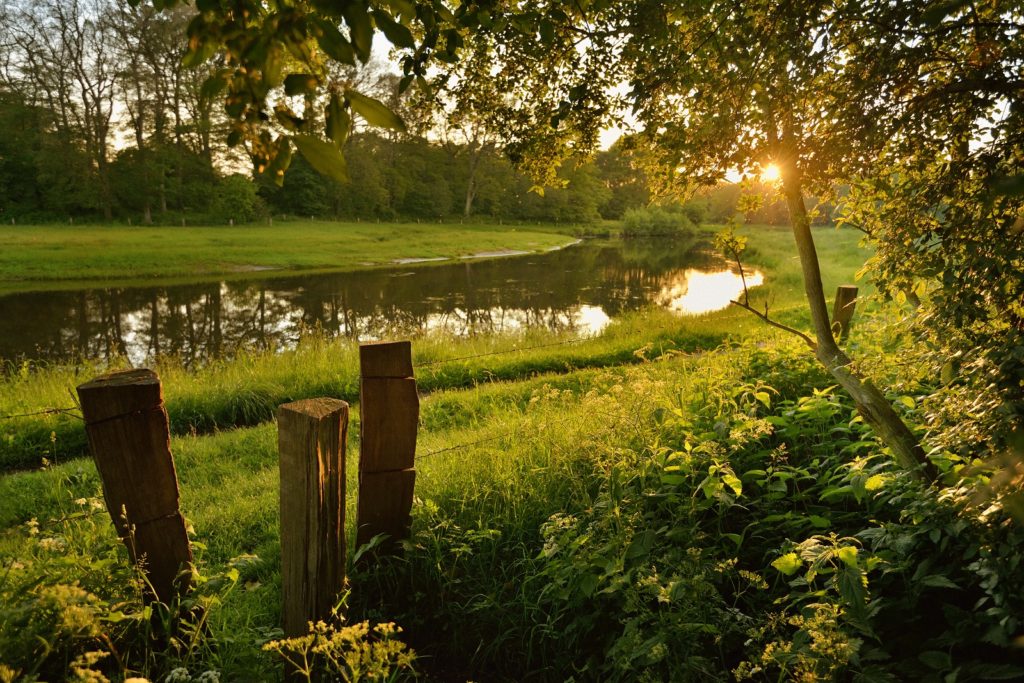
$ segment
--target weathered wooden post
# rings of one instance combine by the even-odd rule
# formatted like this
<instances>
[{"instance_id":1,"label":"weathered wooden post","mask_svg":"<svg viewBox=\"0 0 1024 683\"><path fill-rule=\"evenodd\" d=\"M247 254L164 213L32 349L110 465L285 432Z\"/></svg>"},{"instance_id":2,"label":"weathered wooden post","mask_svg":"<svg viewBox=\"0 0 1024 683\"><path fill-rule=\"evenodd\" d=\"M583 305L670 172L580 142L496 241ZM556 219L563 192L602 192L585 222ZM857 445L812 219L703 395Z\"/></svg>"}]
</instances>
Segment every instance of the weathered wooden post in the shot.
<instances>
[{"instance_id":1,"label":"weathered wooden post","mask_svg":"<svg viewBox=\"0 0 1024 683\"><path fill-rule=\"evenodd\" d=\"M103 375L77 387L89 444L101 478L106 505L119 535L128 548L132 561L142 565L156 599L166 603L187 588L187 582L179 580L179 575L193 561L184 521L179 508L179 490L170 444L168 417L164 407L161 384L156 374L149 369L135 369Z\"/></svg>"},{"instance_id":2,"label":"weathered wooden post","mask_svg":"<svg viewBox=\"0 0 1024 683\"><path fill-rule=\"evenodd\" d=\"M360 389L360 449L359 492L357 512L357 545L365 544L378 534L388 534L388 546L393 549L398 541L408 537L415 478L414 466L419 409L419 402L413 372L410 341L370 343L360 345L361 384Z\"/></svg>"},{"instance_id":3,"label":"weathered wooden post","mask_svg":"<svg viewBox=\"0 0 1024 683\"><path fill-rule=\"evenodd\" d=\"M304 635L308 632L307 621L327 620L343 589L346 563L344 502L345 498L345 459L349 405L344 401L326 398L303 400L281 405L277 411L280 478L280 508L282 572L283 628L286 638Z\"/></svg>"},{"instance_id":4,"label":"weathered wooden post","mask_svg":"<svg viewBox=\"0 0 1024 683\"><path fill-rule=\"evenodd\" d=\"M842 285L837 288L833 311L833 331L840 340L845 340L849 333L852 318L855 310L858 291L858 287L851 285Z\"/></svg>"}]
</instances>

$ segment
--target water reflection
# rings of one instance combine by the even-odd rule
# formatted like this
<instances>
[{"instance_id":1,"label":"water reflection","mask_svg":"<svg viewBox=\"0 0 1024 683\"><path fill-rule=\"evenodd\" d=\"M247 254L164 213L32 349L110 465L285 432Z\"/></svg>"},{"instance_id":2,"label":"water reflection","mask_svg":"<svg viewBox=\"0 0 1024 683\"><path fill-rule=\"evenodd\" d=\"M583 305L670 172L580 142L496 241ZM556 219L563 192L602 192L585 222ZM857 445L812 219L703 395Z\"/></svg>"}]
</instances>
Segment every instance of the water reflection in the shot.
<instances>
[{"instance_id":1,"label":"water reflection","mask_svg":"<svg viewBox=\"0 0 1024 683\"><path fill-rule=\"evenodd\" d=\"M0 296L0 360L58 360L127 358L138 365L157 355L173 355L189 366L245 348L289 348L308 330L318 329L329 335L365 340L445 330L460 336L538 327L581 334L598 332L618 315L654 303L683 313L699 313L722 308L742 291L739 276L700 245L690 241L592 241L565 250L518 258L359 272L152 287L25 293ZM761 283L760 273L747 273L748 286Z\"/></svg>"},{"instance_id":2,"label":"water reflection","mask_svg":"<svg viewBox=\"0 0 1024 683\"><path fill-rule=\"evenodd\" d=\"M698 314L707 313L727 307L731 301L739 299L743 293L744 281L735 270L724 269L710 272L693 269L685 269L682 278L663 288L655 299L656 303L678 312L689 314ZM745 272L745 285L750 288L763 284L763 275L757 271Z\"/></svg>"}]
</instances>

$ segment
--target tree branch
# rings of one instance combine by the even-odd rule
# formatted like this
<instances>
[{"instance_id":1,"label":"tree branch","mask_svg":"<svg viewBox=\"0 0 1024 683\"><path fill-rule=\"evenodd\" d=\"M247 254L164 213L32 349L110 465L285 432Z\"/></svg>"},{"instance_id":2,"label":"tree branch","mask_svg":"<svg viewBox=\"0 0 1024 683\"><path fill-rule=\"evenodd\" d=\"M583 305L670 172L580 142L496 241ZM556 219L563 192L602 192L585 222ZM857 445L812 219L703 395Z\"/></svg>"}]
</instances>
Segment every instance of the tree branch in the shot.
<instances>
[{"instance_id":1,"label":"tree branch","mask_svg":"<svg viewBox=\"0 0 1024 683\"><path fill-rule=\"evenodd\" d=\"M745 302L741 302L734 300L730 300L730 303L746 310L750 312L768 324L777 328L791 333L801 338L809 347L813 351L817 351L817 345L808 335L801 331L772 319L766 314L755 309Z\"/></svg>"}]
</instances>

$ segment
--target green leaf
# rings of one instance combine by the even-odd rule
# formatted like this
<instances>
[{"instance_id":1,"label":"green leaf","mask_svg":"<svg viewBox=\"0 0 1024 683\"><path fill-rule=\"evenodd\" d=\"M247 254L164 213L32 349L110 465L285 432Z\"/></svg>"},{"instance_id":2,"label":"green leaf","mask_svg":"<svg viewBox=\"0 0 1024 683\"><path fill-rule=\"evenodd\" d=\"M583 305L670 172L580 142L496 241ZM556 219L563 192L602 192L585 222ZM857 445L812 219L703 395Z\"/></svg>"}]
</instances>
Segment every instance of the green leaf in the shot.
<instances>
[{"instance_id":1,"label":"green leaf","mask_svg":"<svg viewBox=\"0 0 1024 683\"><path fill-rule=\"evenodd\" d=\"M838 549L837 554L838 557L843 563L852 568L857 568L857 563L858 549L854 546L846 546Z\"/></svg>"},{"instance_id":2,"label":"green leaf","mask_svg":"<svg viewBox=\"0 0 1024 683\"><path fill-rule=\"evenodd\" d=\"M343 14L346 23L349 27L351 42L355 49L356 54L363 63L368 62L372 46L373 29L367 7L359 2L347 2Z\"/></svg>"},{"instance_id":3,"label":"green leaf","mask_svg":"<svg viewBox=\"0 0 1024 683\"><path fill-rule=\"evenodd\" d=\"M830 520L824 517L817 515L810 515L808 518L813 527L821 529L828 528L832 525L831 524Z\"/></svg>"},{"instance_id":4,"label":"green leaf","mask_svg":"<svg viewBox=\"0 0 1024 683\"><path fill-rule=\"evenodd\" d=\"M286 95L290 96L311 94L316 90L318 83L316 77L310 74L290 74L284 78L284 87Z\"/></svg>"},{"instance_id":5,"label":"green leaf","mask_svg":"<svg viewBox=\"0 0 1024 683\"><path fill-rule=\"evenodd\" d=\"M882 488L888 479L885 475L879 474L874 474L865 481L864 485L865 491L874 491Z\"/></svg>"},{"instance_id":6,"label":"green leaf","mask_svg":"<svg viewBox=\"0 0 1024 683\"><path fill-rule=\"evenodd\" d=\"M355 53L351 44L341 33L336 26L327 21L321 21L317 23L321 33L317 39L320 47L327 55L336 61L354 66L356 66Z\"/></svg>"},{"instance_id":7,"label":"green leaf","mask_svg":"<svg viewBox=\"0 0 1024 683\"><path fill-rule=\"evenodd\" d=\"M942 588L959 589L960 587L945 576L936 574L924 577L920 581L921 585L929 587Z\"/></svg>"},{"instance_id":8,"label":"green leaf","mask_svg":"<svg viewBox=\"0 0 1024 683\"><path fill-rule=\"evenodd\" d=\"M740 479L733 474L727 472L722 475L722 481L733 491L736 496L740 496L742 493L742 483Z\"/></svg>"},{"instance_id":9,"label":"green leaf","mask_svg":"<svg viewBox=\"0 0 1024 683\"><path fill-rule=\"evenodd\" d=\"M937 651L924 651L917 657L922 663L935 670L940 671L944 671L952 668L952 661L948 653Z\"/></svg>"},{"instance_id":10,"label":"green leaf","mask_svg":"<svg viewBox=\"0 0 1024 683\"><path fill-rule=\"evenodd\" d=\"M202 85L200 92L200 96L205 99L212 99L220 93L227 85L227 80L223 72L216 72L207 78Z\"/></svg>"},{"instance_id":11,"label":"green leaf","mask_svg":"<svg viewBox=\"0 0 1024 683\"><path fill-rule=\"evenodd\" d=\"M396 21L384 11L374 9L373 14L374 20L377 26L391 43L398 47L405 48L415 48L415 42L412 34L408 27Z\"/></svg>"},{"instance_id":12,"label":"green leaf","mask_svg":"<svg viewBox=\"0 0 1024 683\"><path fill-rule=\"evenodd\" d=\"M276 147L276 152L265 171L271 178L275 184L279 187L283 186L284 175L291 163L292 153L290 143L287 137L283 136L278 139Z\"/></svg>"},{"instance_id":13,"label":"green leaf","mask_svg":"<svg viewBox=\"0 0 1024 683\"><path fill-rule=\"evenodd\" d=\"M771 406L771 400L770 395L766 392L754 392L754 398L763 404L765 407L770 408Z\"/></svg>"},{"instance_id":14,"label":"green leaf","mask_svg":"<svg viewBox=\"0 0 1024 683\"><path fill-rule=\"evenodd\" d=\"M634 537L626 552L626 559L635 559L647 555L650 551L653 545L655 538L655 533L650 530L645 530Z\"/></svg>"},{"instance_id":15,"label":"green leaf","mask_svg":"<svg viewBox=\"0 0 1024 683\"><path fill-rule=\"evenodd\" d=\"M326 132L328 137L340 146L344 144L350 131L351 119L347 110L342 104L340 99L337 94L332 93L326 111Z\"/></svg>"},{"instance_id":16,"label":"green leaf","mask_svg":"<svg viewBox=\"0 0 1024 683\"><path fill-rule=\"evenodd\" d=\"M554 26L547 18L541 20L539 29L542 42L546 45L550 45L553 44L555 35Z\"/></svg>"},{"instance_id":17,"label":"green leaf","mask_svg":"<svg viewBox=\"0 0 1024 683\"><path fill-rule=\"evenodd\" d=\"M801 568L802 562L795 552L790 552L778 558L771 563L771 566L787 576L792 576Z\"/></svg>"},{"instance_id":18,"label":"green leaf","mask_svg":"<svg viewBox=\"0 0 1024 683\"><path fill-rule=\"evenodd\" d=\"M346 89L345 96L354 110L371 125L396 130L400 132L406 132L406 127L402 119L381 102L350 89Z\"/></svg>"},{"instance_id":19,"label":"green leaf","mask_svg":"<svg viewBox=\"0 0 1024 683\"><path fill-rule=\"evenodd\" d=\"M994 194L1011 196L1020 196L1024 195L1024 174L1012 176L1005 176L995 179L992 184L992 191Z\"/></svg>"},{"instance_id":20,"label":"green leaf","mask_svg":"<svg viewBox=\"0 0 1024 683\"><path fill-rule=\"evenodd\" d=\"M348 178L345 160L339 149L333 144L309 135L296 135L292 139L305 159L319 172L341 183L347 182Z\"/></svg>"}]
</instances>

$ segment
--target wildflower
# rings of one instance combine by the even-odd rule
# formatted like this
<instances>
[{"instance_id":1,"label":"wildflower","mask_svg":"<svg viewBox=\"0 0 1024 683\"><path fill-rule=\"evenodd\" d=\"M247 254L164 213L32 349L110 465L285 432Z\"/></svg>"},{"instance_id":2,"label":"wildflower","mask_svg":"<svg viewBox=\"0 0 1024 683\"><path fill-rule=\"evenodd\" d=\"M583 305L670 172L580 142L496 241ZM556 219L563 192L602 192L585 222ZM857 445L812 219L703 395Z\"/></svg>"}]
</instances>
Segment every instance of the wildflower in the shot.
<instances>
[{"instance_id":1,"label":"wildflower","mask_svg":"<svg viewBox=\"0 0 1024 683\"><path fill-rule=\"evenodd\" d=\"M56 537L50 537L42 538L39 542L39 547L43 550L47 551L60 552L66 548L66 542L64 538L58 536Z\"/></svg>"},{"instance_id":2,"label":"wildflower","mask_svg":"<svg viewBox=\"0 0 1024 683\"><path fill-rule=\"evenodd\" d=\"M171 670L165 678L163 683L191 683L192 678L187 668L183 667L178 667Z\"/></svg>"}]
</instances>

